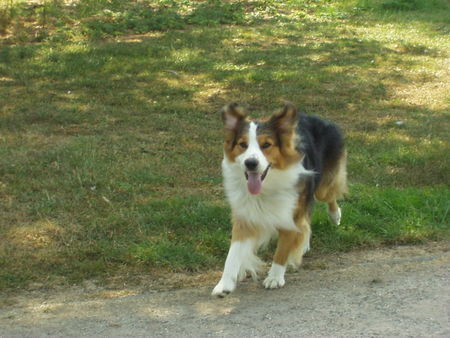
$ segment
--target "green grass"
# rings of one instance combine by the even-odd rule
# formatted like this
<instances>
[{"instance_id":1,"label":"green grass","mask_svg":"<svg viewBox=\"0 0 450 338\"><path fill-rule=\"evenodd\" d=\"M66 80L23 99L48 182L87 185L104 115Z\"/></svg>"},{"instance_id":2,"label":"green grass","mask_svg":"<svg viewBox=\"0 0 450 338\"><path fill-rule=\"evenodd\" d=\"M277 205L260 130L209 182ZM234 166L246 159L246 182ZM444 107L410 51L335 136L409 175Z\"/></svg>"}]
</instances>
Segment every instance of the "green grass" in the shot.
<instances>
[{"instance_id":1,"label":"green grass","mask_svg":"<svg viewBox=\"0 0 450 338\"><path fill-rule=\"evenodd\" d=\"M77 6L65 7L62 1L46 1L42 7L31 7L26 1L7 1L0 8L0 28L4 31L0 55L0 288L26 287L32 281L46 283L77 282L87 278L103 278L135 271L139 273L158 270L195 271L221 267L225 258L230 234L229 211L221 188L222 126L217 110L230 100L246 103L254 116L261 116L278 108L285 99L294 102L306 111L337 121L345 131L349 154L350 193L342 203L344 215L341 227L329 224L324 207L318 204L313 221L313 251L319 253L390 244L413 243L449 239L450 162L449 157L449 30L450 18L447 1L304 1L202 2L176 1L97 1L79 1Z\"/></svg>"}]
</instances>

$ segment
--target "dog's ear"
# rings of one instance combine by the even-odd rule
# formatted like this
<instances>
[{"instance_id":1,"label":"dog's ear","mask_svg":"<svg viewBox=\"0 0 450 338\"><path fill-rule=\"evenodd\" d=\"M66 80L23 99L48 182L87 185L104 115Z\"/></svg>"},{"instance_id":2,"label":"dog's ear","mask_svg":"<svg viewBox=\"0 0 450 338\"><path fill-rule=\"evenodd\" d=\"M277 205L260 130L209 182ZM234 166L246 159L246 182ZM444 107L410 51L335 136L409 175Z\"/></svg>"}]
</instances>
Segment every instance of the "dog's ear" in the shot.
<instances>
[{"instance_id":1,"label":"dog's ear","mask_svg":"<svg viewBox=\"0 0 450 338\"><path fill-rule=\"evenodd\" d=\"M297 111L293 104L289 102L285 102L283 109L279 112L275 113L270 119L269 122L280 134L288 133L292 132L296 124L297 118Z\"/></svg>"},{"instance_id":2,"label":"dog's ear","mask_svg":"<svg viewBox=\"0 0 450 338\"><path fill-rule=\"evenodd\" d=\"M246 115L242 107L237 103L231 103L227 105L222 109L222 118L224 122L224 127L228 130L233 131L237 130L240 123L245 120L246 116Z\"/></svg>"}]
</instances>

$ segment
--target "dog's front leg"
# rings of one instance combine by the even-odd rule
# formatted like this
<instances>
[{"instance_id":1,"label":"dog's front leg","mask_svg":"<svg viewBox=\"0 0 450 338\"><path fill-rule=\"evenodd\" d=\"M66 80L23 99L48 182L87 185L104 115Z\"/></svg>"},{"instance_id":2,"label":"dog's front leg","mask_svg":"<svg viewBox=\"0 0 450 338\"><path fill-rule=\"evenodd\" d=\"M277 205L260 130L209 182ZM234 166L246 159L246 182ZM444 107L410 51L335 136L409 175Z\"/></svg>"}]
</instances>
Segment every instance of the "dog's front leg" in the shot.
<instances>
[{"instance_id":1,"label":"dog's front leg","mask_svg":"<svg viewBox=\"0 0 450 338\"><path fill-rule=\"evenodd\" d=\"M235 289L242 266L244 259L253 253L254 242L250 239L247 239L243 241L232 241L225 263L224 270L221 280L219 282L213 290L212 295L222 297L230 293Z\"/></svg>"},{"instance_id":2,"label":"dog's front leg","mask_svg":"<svg viewBox=\"0 0 450 338\"><path fill-rule=\"evenodd\" d=\"M311 233L309 223L305 221L299 225L300 231L290 230L279 230L279 234L277 247L272 265L267 277L262 284L267 288L270 289L283 287L285 283L284 277L288 261L292 264L297 266L301 264L303 254L309 250L309 242Z\"/></svg>"},{"instance_id":3,"label":"dog's front leg","mask_svg":"<svg viewBox=\"0 0 450 338\"><path fill-rule=\"evenodd\" d=\"M212 292L212 295L222 297L232 292L236 287L237 282L244 279L248 271L252 275L253 279L257 280L257 274L261 269L264 263L257 257L256 253L259 245L260 232L259 228L248 224L247 222L238 220L233 218L232 238L230 248L225 263L224 271L221 279Z\"/></svg>"}]
</instances>

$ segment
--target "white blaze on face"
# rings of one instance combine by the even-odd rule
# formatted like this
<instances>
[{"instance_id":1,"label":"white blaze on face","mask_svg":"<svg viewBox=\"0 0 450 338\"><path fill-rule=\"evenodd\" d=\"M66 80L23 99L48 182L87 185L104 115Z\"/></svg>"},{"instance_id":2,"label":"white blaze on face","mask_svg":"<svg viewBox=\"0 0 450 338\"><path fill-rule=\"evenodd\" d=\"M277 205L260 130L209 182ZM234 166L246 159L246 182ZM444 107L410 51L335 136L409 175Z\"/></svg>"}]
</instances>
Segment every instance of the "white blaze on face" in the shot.
<instances>
[{"instance_id":1,"label":"white blaze on face","mask_svg":"<svg viewBox=\"0 0 450 338\"><path fill-rule=\"evenodd\" d=\"M262 185L262 176L265 170L268 168L269 164L262 151L260 148L257 138L257 126L254 122L250 122L248 136L248 147L244 153L237 157L237 160L241 166L241 167L247 174L248 185L248 189L251 194L257 194L261 191ZM248 159L254 159L258 161L258 165L254 171L248 172L244 162Z\"/></svg>"}]
</instances>

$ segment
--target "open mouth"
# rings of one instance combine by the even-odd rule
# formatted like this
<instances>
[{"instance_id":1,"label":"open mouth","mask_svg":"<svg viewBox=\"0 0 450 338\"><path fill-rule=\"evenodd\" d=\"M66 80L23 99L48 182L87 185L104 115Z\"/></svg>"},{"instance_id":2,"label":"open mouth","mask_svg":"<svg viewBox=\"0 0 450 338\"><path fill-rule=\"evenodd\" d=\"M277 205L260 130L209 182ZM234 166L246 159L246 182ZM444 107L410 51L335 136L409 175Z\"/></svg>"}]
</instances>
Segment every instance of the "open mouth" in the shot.
<instances>
[{"instance_id":1,"label":"open mouth","mask_svg":"<svg viewBox=\"0 0 450 338\"><path fill-rule=\"evenodd\" d=\"M262 187L262 183L266 176L271 166L271 164L269 164L262 174L258 173L259 172L249 171L245 172L245 176L247 180L248 189L251 194L255 195L260 193Z\"/></svg>"}]
</instances>

